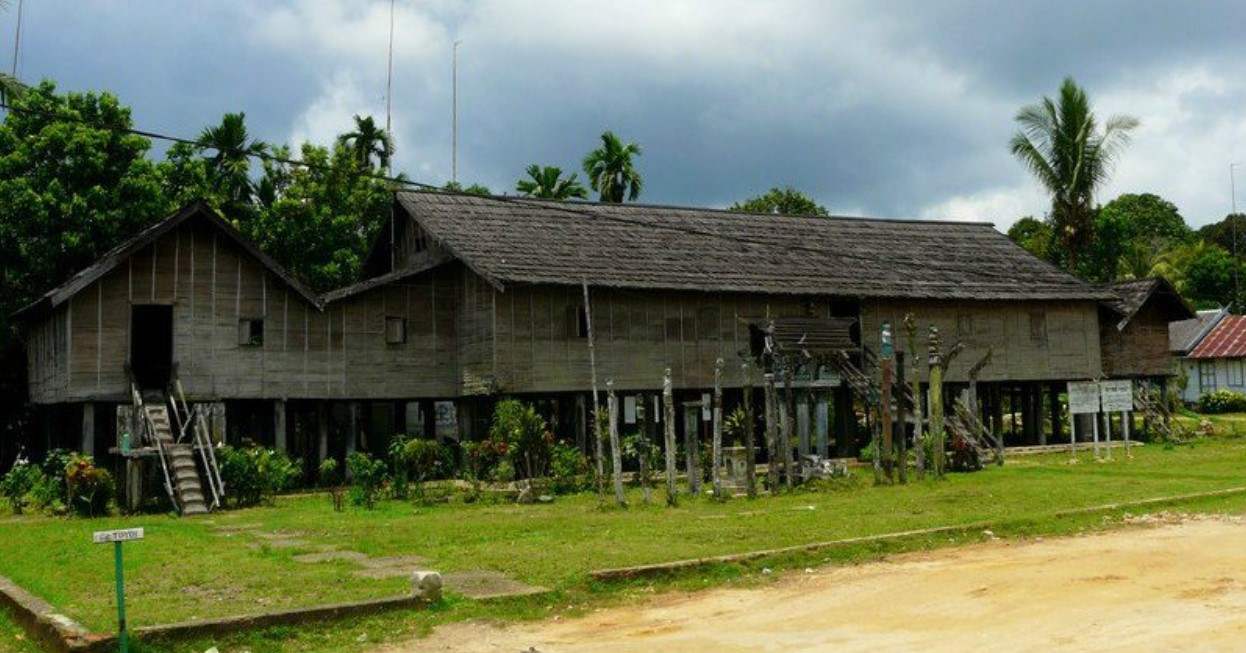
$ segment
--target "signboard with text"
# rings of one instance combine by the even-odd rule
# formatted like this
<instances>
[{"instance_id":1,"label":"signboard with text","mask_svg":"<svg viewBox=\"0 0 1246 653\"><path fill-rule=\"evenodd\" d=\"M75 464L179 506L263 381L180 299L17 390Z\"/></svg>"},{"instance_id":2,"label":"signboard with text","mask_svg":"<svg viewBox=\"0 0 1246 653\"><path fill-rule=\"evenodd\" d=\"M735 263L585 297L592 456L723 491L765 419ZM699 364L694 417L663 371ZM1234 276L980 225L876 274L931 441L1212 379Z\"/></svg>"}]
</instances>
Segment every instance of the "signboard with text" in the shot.
<instances>
[{"instance_id":1,"label":"signboard with text","mask_svg":"<svg viewBox=\"0 0 1246 653\"><path fill-rule=\"evenodd\" d=\"M1069 411L1072 414L1093 414L1099 412L1100 400L1100 393L1099 384L1093 381L1081 381L1067 383Z\"/></svg>"},{"instance_id":2,"label":"signboard with text","mask_svg":"<svg viewBox=\"0 0 1246 653\"><path fill-rule=\"evenodd\" d=\"M1126 412L1134 410L1132 380L1106 380L1100 382L1100 391L1103 410L1107 412Z\"/></svg>"},{"instance_id":3,"label":"signboard with text","mask_svg":"<svg viewBox=\"0 0 1246 653\"><path fill-rule=\"evenodd\" d=\"M144 539L144 528L133 528L117 530L94 532L93 537L93 542L97 544L138 540Z\"/></svg>"}]
</instances>

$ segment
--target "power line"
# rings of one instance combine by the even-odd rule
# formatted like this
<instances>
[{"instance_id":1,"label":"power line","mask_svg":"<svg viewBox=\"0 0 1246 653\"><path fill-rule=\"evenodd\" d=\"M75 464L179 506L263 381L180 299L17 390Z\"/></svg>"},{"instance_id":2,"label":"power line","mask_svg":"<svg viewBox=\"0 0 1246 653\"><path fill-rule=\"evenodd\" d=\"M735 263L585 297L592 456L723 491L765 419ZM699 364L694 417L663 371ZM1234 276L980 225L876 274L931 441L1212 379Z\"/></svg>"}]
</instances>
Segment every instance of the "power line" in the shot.
<instances>
[{"instance_id":1,"label":"power line","mask_svg":"<svg viewBox=\"0 0 1246 653\"><path fill-rule=\"evenodd\" d=\"M40 116L54 120L74 122L96 129L141 136L147 138L200 147L204 147L199 141L142 129L96 124L77 116L71 116L48 111L15 107L7 103L0 102L0 108L11 112ZM239 154L252 158L315 170L322 172L332 172L330 167L265 152L256 152L233 148L220 148L216 146L206 148L232 154ZM387 182L434 190L441 190L438 186L415 181L404 178L360 171L359 176Z\"/></svg>"}]
</instances>

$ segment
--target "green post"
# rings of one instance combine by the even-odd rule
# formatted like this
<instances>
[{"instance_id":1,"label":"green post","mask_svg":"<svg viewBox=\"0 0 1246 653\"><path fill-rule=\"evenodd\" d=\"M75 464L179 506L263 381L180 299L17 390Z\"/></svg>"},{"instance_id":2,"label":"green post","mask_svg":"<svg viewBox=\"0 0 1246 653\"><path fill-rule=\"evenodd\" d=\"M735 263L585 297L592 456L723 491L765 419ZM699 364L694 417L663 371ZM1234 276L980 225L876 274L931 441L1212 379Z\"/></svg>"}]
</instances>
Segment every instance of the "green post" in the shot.
<instances>
[{"instance_id":1,"label":"green post","mask_svg":"<svg viewBox=\"0 0 1246 653\"><path fill-rule=\"evenodd\" d=\"M124 592L122 541L114 541L115 559L115 577L119 632L119 653L128 653L128 639L126 623Z\"/></svg>"}]
</instances>

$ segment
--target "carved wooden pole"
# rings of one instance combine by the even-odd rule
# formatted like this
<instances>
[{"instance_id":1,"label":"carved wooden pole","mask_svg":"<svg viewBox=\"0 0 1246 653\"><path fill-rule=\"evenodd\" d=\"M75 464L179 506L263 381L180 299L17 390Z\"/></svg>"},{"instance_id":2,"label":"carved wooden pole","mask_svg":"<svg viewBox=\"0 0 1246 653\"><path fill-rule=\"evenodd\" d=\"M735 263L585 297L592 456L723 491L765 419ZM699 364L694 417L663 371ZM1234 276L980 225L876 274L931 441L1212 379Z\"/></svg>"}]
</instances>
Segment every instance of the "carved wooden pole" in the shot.
<instances>
[{"instance_id":1,"label":"carved wooden pole","mask_svg":"<svg viewBox=\"0 0 1246 653\"><path fill-rule=\"evenodd\" d=\"M612 460L613 483L616 501L620 507L627 507L622 474L622 460L618 429L618 405L617 398L613 390L613 379L608 379L607 384L609 432Z\"/></svg>"},{"instance_id":2,"label":"carved wooden pole","mask_svg":"<svg viewBox=\"0 0 1246 653\"><path fill-rule=\"evenodd\" d=\"M941 341L937 327L931 326L929 330L929 354L928 361L930 377L930 435L932 447L933 468L936 478L942 478L944 470L945 444L942 380L943 376L943 363L941 349Z\"/></svg>"},{"instance_id":3,"label":"carved wooden pole","mask_svg":"<svg viewBox=\"0 0 1246 653\"><path fill-rule=\"evenodd\" d=\"M914 399L913 411L914 431L915 463L918 478L923 480L925 473L926 461L925 457L923 413L923 396L921 390L920 358L917 347L917 324L912 314L908 312L903 320L907 338L907 349L910 353L912 360L913 372L911 382L911 388Z\"/></svg>"},{"instance_id":4,"label":"carved wooden pole","mask_svg":"<svg viewBox=\"0 0 1246 653\"><path fill-rule=\"evenodd\" d=\"M685 446L686 468L690 494L696 496L700 494L702 477L699 458L700 422L702 418L699 412L691 422L685 420Z\"/></svg>"},{"instance_id":5,"label":"carved wooden pole","mask_svg":"<svg viewBox=\"0 0 1246 653\"><path fill-rule=\"evenodd\" d=\"M898 469L898 477L901 484L907 484L907 424L908 404L904 399L903 391L906 387L905 372L905 352L899 350L895 353L896 387L900 388L900 397L897 401L897 428L896 439L897 449L896 462Z\"/></svg>"},{"instance_id":6,"label":"carved wooden pole","mask_svg":"<svg viewBox=\"0 0 1246 653\"><path fill-rule=\"evenodd\" d=\"M892 482L894 477L893 423L891 407L893 375L893 346L891 328L889 323L885 322L881 325L880 334L880 352L879 361L881 378L879 411L880 415L880 442L882 467L888 482Z\"/></svg>"},{"instance_id":7,"label":"carved wooden pole","mask_svg":"<svg viewBox=\"0 0 1246 653\"><path fill-rule=\"evenodd\" d=\"M722 389L721 382L723 359L719 358L715 361L714 382L713 409L712 417L713 421L712 446L712 477L714 497L720 500L724 498L721 478L722 462Z\"/></svg>"},{"instance_id":8,"label":"carved wooden pole","mask_svg":"<svg viewBox=\"0 0 1246 653\"><path fill-rule=\"evenodd\" d=\"M767 475L769 489L773 493L778 491L779 481L779 465L776 393L773 373L768 372L763 375L763 384L765 423L765 436L769 463Z\"/></svg>"},{"instance_id":9,"label":"carved wooden pole","mask_svg":"<svg viewBox=\"0 0 1246 653\"><path fill-rule=\"evenodd\" d=\"M744 433L744 442L746 461L746 490L748 498L756 498L757 494L756 481L755 423L753 400L753 390L750 364L746 362L742 364L743 398L745 418Z\"/></svg>"},{"instance_id":10,"label":"carved wooden pole","mask_svg":"<svg viewBox=\"0 0 1246 653\"><path fill-rule=\"evenodd\" d=\"M637 442L638 470L642 492L642 502L646 505L650 504L652 490L650 483L650 473L649 464L652 442L650 438L650 433L652 420L649 416L650 410L646 404L647 396L641 393L636 400L637 404L636 408L638 425L639 429Z\"/></svg>"},{"instance_id":11,"label":"carved wooden pole","mask_svg":"<svg viewBox=\"0 0 1246 653\"><path fill-rule=\"evenodd\" d=\"M781 453L783 461L783 472L785 487L790 489L794 486L793 472L794 464L792 450L792 443L795 421L795 369L794 361L789 358L784 367L785 398L786 414L783 420L780 438Z\"/></svg>"},{"instance_id":12,"label":"carved wooden pole","mask_svg":"<svg viewBox=\"0 0 1246 653\"><path fill-rule=\"evenodd\" d=\"M666 368L664 372L663 389L664 424L665 434L666 489L667 493L667 505L674 507L677 503L677 490L676 479L677 473L675 419L675 410L670 369Z\"/></svg>"},{"instance_id":13,"label":"carved wooden pole","mask_svg":"<svg viewBox=\"0 0 1246 653\"><path fill-rule=\"evenodd\" d=\"M593 405L591 416L593 423L596 481L596 485L599 501L605 502L603 447L604 436L601 425L597 379L595 360L594 337L592 325L591 307L586 279L582 278L582 287L585 316L587 343L589 353L591 382Z\"/></svg>"}]
</instances>

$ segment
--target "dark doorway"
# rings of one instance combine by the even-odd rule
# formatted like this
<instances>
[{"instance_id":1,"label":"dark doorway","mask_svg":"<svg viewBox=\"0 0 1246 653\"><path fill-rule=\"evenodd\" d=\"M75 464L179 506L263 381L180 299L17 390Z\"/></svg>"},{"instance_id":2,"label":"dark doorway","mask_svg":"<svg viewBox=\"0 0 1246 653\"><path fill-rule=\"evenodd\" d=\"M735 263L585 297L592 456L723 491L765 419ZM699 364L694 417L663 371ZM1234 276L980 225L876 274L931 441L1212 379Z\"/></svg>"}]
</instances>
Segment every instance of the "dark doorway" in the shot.
<instances>
[{"instance_id":1,"label":"dark doorway","mask_svg":"<svg viewBox=\"0 0 1246 653\"><path fill-rule=\"evenodd\" d=\"M172 369L173 341L173 317L172 306L162 305L137 305L132 307L130 354L132 372L140 387L163 389L168 385Z\"/></svg>"}]
</instances>

